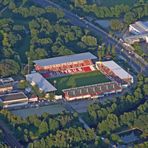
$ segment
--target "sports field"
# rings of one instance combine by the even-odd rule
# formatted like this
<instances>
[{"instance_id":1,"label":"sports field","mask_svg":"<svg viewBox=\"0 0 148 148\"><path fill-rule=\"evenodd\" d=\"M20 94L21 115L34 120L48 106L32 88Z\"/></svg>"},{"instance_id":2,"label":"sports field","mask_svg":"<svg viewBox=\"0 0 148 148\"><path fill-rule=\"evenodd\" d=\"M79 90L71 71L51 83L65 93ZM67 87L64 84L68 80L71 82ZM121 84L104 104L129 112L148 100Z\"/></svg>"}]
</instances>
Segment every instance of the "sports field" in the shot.
<instances>
[{"instance_id":1,"label":"sports field","mask_svg":"<svg viewBox=\"0 0 148 148\"><path fill-rule=\"evenodd\" d=\"M73 88L83 86L95 84L106 82L109 82L110 80L108 78L98 71L94 71L94 72L85 73L72 75L56 78L49 79L49 82L53 84L57 89L57 94L61 94L63 89Z\"/></svg>"}]
</instances>

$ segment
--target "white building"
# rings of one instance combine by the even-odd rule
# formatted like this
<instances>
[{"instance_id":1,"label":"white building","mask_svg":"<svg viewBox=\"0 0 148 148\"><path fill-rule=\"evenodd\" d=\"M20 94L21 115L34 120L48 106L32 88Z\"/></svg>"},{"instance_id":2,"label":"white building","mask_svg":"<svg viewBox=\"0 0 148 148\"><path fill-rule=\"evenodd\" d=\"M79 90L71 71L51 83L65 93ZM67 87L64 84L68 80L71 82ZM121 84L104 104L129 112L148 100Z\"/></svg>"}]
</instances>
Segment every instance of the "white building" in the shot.
<instances>
[{"instance_id":1,"label":"white building","mask_svg":"<svg viewBox=\"0 0 148 148\"><path fill-rule=\"evenodd\" d=\"M147 32L148 32L148 21L144 22L140 21L138 21L133 24L129 25L129 32L133 33L134 34L141 34Z\"/></svg>"},{"instance_id":2,"label":"white building","mask_svg":"<svg viewBox=\"0 0 148 148\"><path fill-rule=\"evenodd\" d=\"M34 73L26 75L26 79L32 86L37 85L41 92L42 91L46 93L53 92L57 90L54 86L45 79L41 74L37 73Z\"/></svg>"},{"instance_id":3,"label":"white building","mask_svg":"<svg viewBox=\"0 0 148 148\"><path fill-rule=\"evenodd\" d=\"M29 104L28 103L28 97L22 92L18 92L20 93L13 93L2 95L0 97L0 102L4 103L3 104L4 109L5 108L14 107L25 105Z\"/></svg>"},{"instance_id":4,"label":"white building","mask_svg":"<svg viewBox=\"0 0 148 148\"><path fill-rule=\"evenodd\" d=\"M148 44L148 21L144 22L140 21L138 21L133 24L129 25L129 32L135 35L135 36L130 37L130 36L125 39L128 39L130 42L133 41L133 43L137 41L138 41L139 43L140 39L144 39Z\"/></svg>"}]
</instances>

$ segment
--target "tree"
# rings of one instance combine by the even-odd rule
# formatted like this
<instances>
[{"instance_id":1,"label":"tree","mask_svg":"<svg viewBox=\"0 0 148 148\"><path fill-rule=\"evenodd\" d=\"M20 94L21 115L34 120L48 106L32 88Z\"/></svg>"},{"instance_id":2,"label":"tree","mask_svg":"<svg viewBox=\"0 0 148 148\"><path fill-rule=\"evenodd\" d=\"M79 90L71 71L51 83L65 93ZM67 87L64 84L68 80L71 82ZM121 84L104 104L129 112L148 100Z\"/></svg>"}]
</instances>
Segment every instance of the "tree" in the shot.
<instances>
[{"instance_id":1,"label":"tree","mask_svg":"<svg viewBox=\"0 0 148 148\"><path fill-rule=\"evenodd\" d=\"M115 57L116 55L116 51L115 46L112 46L111 51L112 56Z\"/></svg>"},{"instance_id":2,"label":"tree","mask_svg":"<svg viewBox=\"0 0 148 148\"><path fill-rule=\"evenodd\" d=\"M74 3L75 7L80 7L86 4L88 2L85 0L74 0Z\"/></svg>"},{"instance_id":3,"label":"tree","mask_svg":"<svg viewBox=\"0 0 148 148\"><path fill-rule=\"evenodd\" d=\"M143 89L145 95L148 95L148 84L144 84Z\"/></svg>"},{"instance_id":4,"label":"tree","mask_svg":"<svg viewBox=\"0 0 148 148\"><path fill-rule=\"evenodd\" d=\"M117 143L121 142L121 138L116 134L112 134L111 137L112 141L115 141L113 142Z\"/></svg>"},{"instance_id":5,"label":"tree","mask_svg":"<svg viewBox=\"0 0 148 148\"><path fill-rule=\"evenodd\" d=\"M124 18L124 22L126 22L128 24L132 23L135 19L135 16L133 12L129 12L125 14Z\"/></svg>"},{"instance_id":6,"label":"tree","mask_svg":"<svg viewBox=\"0 0 148 148\"><path fill-rule=\"evenodd\" d=\"M46 121L42 121L39 127L39 135L43 134L48 132L48 125Z\"/></svg>"},{"instance_id":7,"label":"tree","mask_svg":"<svg viewBox=\"0 0 148 148\"><path fill-rule=\"evenodd\" d=\"M4 103L0 101L0 109L2 109L4 104L2 104Z\"/></svg>"},{"instance_id":8,"label":"tree","mask_svg":"<svg viewBox=\"0 0 148 148\"><path fill-rule=\"evenodd\" d=\"M6 77L7 76L14 75L18 74L20 70L20 66L19 65L16 61L9 59L4 59L6 60L2 60L0 63L0 76Z\"/></svg>"},{"instance_id":9,"label":"tree","mask_svg":"<svg viewBox=\"0 0 148 148\"><path fill-rule=\"evenodd\" d=\"M94 37L90 35L85 35L81 38L81 42L82 40L86 45L91 46L97 46L97 39Z\"/></svg>"},{"instance_id":10,"label":"tree","mask_svg":"<svg viewBox=\"0 0 148 148\"><path fill-rule=\"evenodd\" d=\"M116 19L112 19L114 20L111 20L111 29L117 31L121 30L123 28L123 24L120 20Z\"/></svg>"},{"instance_id":11,"label":"tree","mask_svg":"<svg viewBox=\"0 0 148 148\"><path fill-rule=\"evenodd\" d=\"M55 120L50 118L48 123L49 125L50 132L51 130L52 132L57 130L58 128L59 130L59 122Z\"/></svg>"},{"instance_id":12,"label":"tree","mask_svg":"<svg viewBox=\"0 0 148 148\"><path fill-rule=\"evenodd\" d=\"M99 44L98 49L98 55L100 62L102 59L105 55L105 45L103 44L100 46Z\"/></svg>"},{"instance_id":13,"label":"tree","mask_svg":"<svg viewBox=\"0 0 148 148\"><path fill-rule=\"evenodd\" d=\"M18 88L20 89L24 89L28 86L28 82L24 80L20 81L18 84Z\"/></svg>"}]
</instances>

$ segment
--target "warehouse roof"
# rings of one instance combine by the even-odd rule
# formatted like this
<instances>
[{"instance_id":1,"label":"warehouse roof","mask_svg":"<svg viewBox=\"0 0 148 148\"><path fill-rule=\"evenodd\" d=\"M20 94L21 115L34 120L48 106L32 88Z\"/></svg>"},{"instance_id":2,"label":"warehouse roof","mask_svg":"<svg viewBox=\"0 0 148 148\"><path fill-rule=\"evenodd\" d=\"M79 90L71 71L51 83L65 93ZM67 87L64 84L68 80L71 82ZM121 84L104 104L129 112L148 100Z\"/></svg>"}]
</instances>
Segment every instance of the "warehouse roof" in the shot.
<instances>
[{"instance_id":1,"label":"warehouse roof","mask_svg":"<svg viewBox=\"0 0 148 148\"><path fill-rule=\"evenodd\" d=\"M136 24L140 27L147 31L148 31L148 21L143 22L145 21L137 21Z\"/></svg>"},{"instance_id":2,"label":"warehouse roof","mask_svg":"<svg viewBox=\"0 0 148 148\"><path fill-rule=\"evenodd\" d=\"M0 96L0 100L5 101L11 101L16 100L20 100L25 98L28 99L27 96L22 92L18 92L20 93L13 93L2 95Z\"/></svg>"},{"instance_id":3,"label":"warehouse roof","mask_svg":"<svg viewBox=\"0 0 148 148\"><path fill-rule=\"evenodd\" d=\"M46 93L46 92L50 92L58 90L41 75L42 74L36 73L32 73L34 74L30 74L26 75L27 82L28 80L30 83L34 83L42 90Z\"/></svg>"},{"instance_id":4,"label":"warehouse roof","mask_svg":"<svg viewBox=\"0 0 148 148\"><path fill-rule=\"evenodd\" d=\"M144 22L140 21L139 21L135 22L136 23L129 25L131 26L135 28L135 29L139 31L139 33L143 33L148 31L148 21Z\"/></svg>"},{"instance_id":5,"label":"warehouse roof","mask_svg":"<svg viewBox=\"0 0 148 148\"><path fill-rule=\"evenodd\" d=\"M34 63L41 66L45 66L59 64L65 63L78 61L90 59L94 59L98 58L89 52L85 52L85 53L76 54L72 55L63 56L51 58L38 60L35 60Z\"/></svg>"},{"instance_id":6,"label":"warehouse roof","mask_svg":"<svg viewBox=\"0 0 148 148\"><path fill-rule=\"evenodd\" d=\"M11 77L6 77L8 78L4 78L0 79L0 82L5 83L9 83L14 82L14 79Z\"/></svg>"},{"instance_id":7,"label":"warehouse roof","mask_svg":"<svg viewBox=\"0 0 148 148\"><path fill-rule=\"evenodd\" d=\"M3 84L1 81L0 84L0 88L3 88L12 87L12 85L8 83L9 84Z\"/></svg>"},{"instance_id":8,"label":"warehouse roof","mask_svg":"<svg viewBox=\"0 0 148 148\"><path fill-rule=\"evenodd\" d=\"M110 69L115 73L115 75L122 79L133 78L132 76L117 64L113 61L106 61L101 63L103 63L103 65L104 65Z\"/></svg>"}]
</instances>

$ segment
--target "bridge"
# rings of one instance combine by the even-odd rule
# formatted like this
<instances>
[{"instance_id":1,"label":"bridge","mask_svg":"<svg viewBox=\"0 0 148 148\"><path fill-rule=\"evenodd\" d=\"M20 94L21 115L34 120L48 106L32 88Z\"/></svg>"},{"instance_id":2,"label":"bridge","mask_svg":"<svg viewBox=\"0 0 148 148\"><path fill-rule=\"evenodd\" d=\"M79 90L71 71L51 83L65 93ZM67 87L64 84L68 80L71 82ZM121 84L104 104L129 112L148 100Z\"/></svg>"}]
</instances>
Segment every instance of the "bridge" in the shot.
<instances>
[{"instance_id":1,"label":"bridge","mask_svg":"<svg viewBox=\"0 0 148 148\"><path fill-rule=\"evenodd\" d=\"M127 36L123 37L123 40L128 43L131 44L135 43L133 42L138 42L142 39L146 41L147 44L148 42L148 32L144 32L146 33L135 35Z\"/></svg>"}]
</instances>

